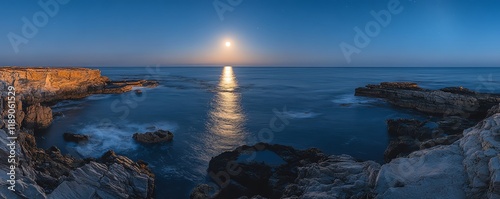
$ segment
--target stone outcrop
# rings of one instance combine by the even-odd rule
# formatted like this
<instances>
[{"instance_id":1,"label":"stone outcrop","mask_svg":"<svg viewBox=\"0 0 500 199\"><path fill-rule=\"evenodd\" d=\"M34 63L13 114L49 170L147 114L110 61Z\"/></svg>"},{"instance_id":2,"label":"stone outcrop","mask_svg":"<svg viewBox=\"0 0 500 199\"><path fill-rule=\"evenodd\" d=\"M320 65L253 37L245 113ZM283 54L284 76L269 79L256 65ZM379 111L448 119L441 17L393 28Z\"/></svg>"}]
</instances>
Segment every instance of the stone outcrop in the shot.
<instances>
[{"instance_id":1,"label":"stone outcrop","mask_svg":"<svg viewBox=\"0 0 500 199\"><path fill-rule=\"evenodd\" d=\"M405 82L385 82L378 85L368 85L365 87L356 88L355 93L356 96L361 96L381 98L396 106L407 108L411 108L425 113L438 115L453 116L458 116L471 118L482 119L487 115L487 112L491 107L500 103L500 95L494 94L478 93L462 87L451 87L438 90L432 90L420 88L417 84Z\"/></svg>"},{"instance_id":2,"label":"stone outcrop","mask_svg":"<svg viewBox=\"0 0 500 199\"><path fill-rule=\"evenodd\" d=\"M150 144L157 143L167 142L172 140L174 136L170 131L160 130L153 132L141 133L137 133L133 134L133 139L137 141L137 142Z\"/></svg>"},{"instance_id":3,"label":"stone outcrop","mask_svg":"<svg viewBox=\"0 0 500 199\"><path fill-rule=\"evenodd\" d=\"M63 134L63 136L64 140L70 142L74 142L78 143L81 142L86 141L90 138L89 137L88 135L76 134L66 132L66 133Z\"/></svg>"}]
</instances>

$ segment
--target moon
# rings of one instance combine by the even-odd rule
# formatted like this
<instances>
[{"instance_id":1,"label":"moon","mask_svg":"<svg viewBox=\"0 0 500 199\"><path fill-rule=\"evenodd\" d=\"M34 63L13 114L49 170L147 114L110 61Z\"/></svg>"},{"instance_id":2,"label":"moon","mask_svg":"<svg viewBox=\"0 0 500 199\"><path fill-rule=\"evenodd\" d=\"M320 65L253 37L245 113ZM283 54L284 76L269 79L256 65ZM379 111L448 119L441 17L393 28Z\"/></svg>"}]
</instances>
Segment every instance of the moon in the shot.
<instances>
[{"instance_id":1,"label":"moon","mask_svg":"<svg viewBox=\"0 0 500 199\"><path fill-rule=\"evenodd\" d=\"M225 43L226 47L230 47L231 46L231 42L228 41Z\"/></svg>"}]
</instances>

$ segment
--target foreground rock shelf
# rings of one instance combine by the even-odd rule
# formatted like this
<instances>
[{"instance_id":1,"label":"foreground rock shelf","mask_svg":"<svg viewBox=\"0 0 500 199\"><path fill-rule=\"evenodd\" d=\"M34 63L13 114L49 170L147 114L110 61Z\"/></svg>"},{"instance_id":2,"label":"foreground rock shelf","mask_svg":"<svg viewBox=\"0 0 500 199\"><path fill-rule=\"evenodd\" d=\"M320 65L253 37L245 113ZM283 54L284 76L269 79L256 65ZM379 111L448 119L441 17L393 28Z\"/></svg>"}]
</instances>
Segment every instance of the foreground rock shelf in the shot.
<instances>
[{"instance_id":1,"label":"foreground rock shelf","mask_svg":"<svg viewBox=\"0 0 500 199\"><path fill-rule=\"evenodd\" d=\"M54 104L61 100L80 99L93 94L117 94L132 91L134 87L154 87L158 85L157 81L147 80L110 81L107 77L101 76L100 70L81 68L42 68L1 67L0 72L0 88L5 91L7 86L16 86L16 121L18 138L14 144L19 163L15 170L17 178L15 192L5 189L0 189L0 198L132 198L154 198L154 175L149 169L146 163L141 161L135 162L126 157L117 155L112 151L108 151L100 159L79 159L64 155L55 147L45 150L36 147L36 143L33 134L39 129L47 128L52 122L53 115L50 105ZM8 146L7 134L3 129L8 115L6 110L0 109L0 115L3 119L0 125L0 140L2 144L0 151L0 158L7 160L10 150ZM9 165L3 160L0 164L0 179L8 179ZM66 138L73 141L78 141L87 139L84 135L67 134ZM0 101L0 108L7 107L6 96L2 96L3 101ZM2 180L0 184L3 188L8 186L8 182Z\"/></svg>"}]
</instances>

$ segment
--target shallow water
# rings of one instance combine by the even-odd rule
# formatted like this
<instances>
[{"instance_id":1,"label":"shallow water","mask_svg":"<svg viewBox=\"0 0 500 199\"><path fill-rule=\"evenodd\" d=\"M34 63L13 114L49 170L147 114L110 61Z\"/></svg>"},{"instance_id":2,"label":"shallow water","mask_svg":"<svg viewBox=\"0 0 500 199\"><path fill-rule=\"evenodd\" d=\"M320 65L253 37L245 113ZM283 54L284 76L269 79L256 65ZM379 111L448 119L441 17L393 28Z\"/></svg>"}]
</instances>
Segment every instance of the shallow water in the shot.
<instances>
[{"instance_id":1,"label":"shallow water","mask_svg":"<svg viewBox=\"0 0 500 199\"><path fill-rule=\"evenodd\" d=\"M390 118L411 117L421 117L418 113L393 107L379 100L354 96L354 89L368 84L375 84L385 81L413 81L425 88L440 88L450 86L461 86L483 92L498 92L500 88L497 80L500 70L496 68L288 68L214 67L173 68L101 68L102 74L115 80L126 79L155 79L161 81L158 88L142 88L143 94L139 96L133 92L119 95L96 95L77 101L64 101L54 106L54 112L62 112L64 116L58 117L47 130L37 135L38 146L46 148L56 144L63 152L82 157L99 157L106 151L111 149L134 160L141 159L149 163L156 175L156 198L186 198L194 186L207 180L206 171L210 158L241 145L265 141L287 145L302 149L316 147L329 154L348 154L360 159L382 161L387 141L385 120ZM152 131L164 128L175 133L173 142L161 145L144 146L132 140L132 133ZM63 132L83 133L90 136L89 142L81 145L65 142L62 137Z\"/></svg>"}]
</instances>

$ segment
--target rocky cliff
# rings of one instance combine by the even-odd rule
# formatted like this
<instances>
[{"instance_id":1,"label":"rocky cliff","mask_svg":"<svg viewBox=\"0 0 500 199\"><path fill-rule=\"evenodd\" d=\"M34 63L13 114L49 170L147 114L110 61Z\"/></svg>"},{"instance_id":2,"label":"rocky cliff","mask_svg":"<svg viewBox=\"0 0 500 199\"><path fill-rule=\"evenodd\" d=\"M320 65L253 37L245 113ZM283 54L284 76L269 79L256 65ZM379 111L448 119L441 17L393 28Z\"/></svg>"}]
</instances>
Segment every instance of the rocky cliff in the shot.
<instances>
[{"instance_id":1,"label":"rocky cliff","mask_svg":"<svg viewBox=\"0 0 500 199\"><path fill-rule=\"evenodd\" d=\"M33 134L39 129L48 127L52 122L53 115L50 105L60 100L82 98L96 93L111 94L131 91L133 86L141 86L154 87L159 83L151 80L112 81L101 75L99 70L80 68L34 68L4 67L0 70L0 90L6 91L9 86L14 86L16 93L16 127L18 139L12 144L3 129L8 118L6 92L2 92L2 101L0 101L0 140L2 144L0 150L0 158L6 161L11 153L11 147L15 148L18 163L15 169L16 177L16 192L5 189L0 189L0 198L152 198L154 189L154 176L144 161L135 162L123 156L116 155L113 151L109 151L98 159L77 159L63 154L55 147L45 150L36 147L36 143ZM10 165L5 161L1 161L0 168L1 187L6 187L10 184L3 179L9 179Z\"/></svg>"},{"instance_id":2,"label":"rocky cliff","mask_svg":"<svg viewBox=\"0 0 500 199\"><path fill-rule=\"evenodd\" d=\"M191 195L192 199L221 198L266 198L355 199L365 198L390 199L446 198L461 199L500 199L500 114L495 114L463 132L463 137L450 145L440 145L411 153L406 157L397 158L388 163L383 165L370 161L359 161L348 155L339 155L325 156L320 151L311 149L304 151L296 150L290 147L275 145L260 144L253 146L243 146L231 152L227 152L215 157L211 160L208 170L220 186L201 185L196 188ZM273 165L257 160L261 151L270 151L286 161L280 165ZM240 157L254 157L252 161L242 162ZM254 154L247 155L249 147Z\"/></svg>"}]
</instances>

